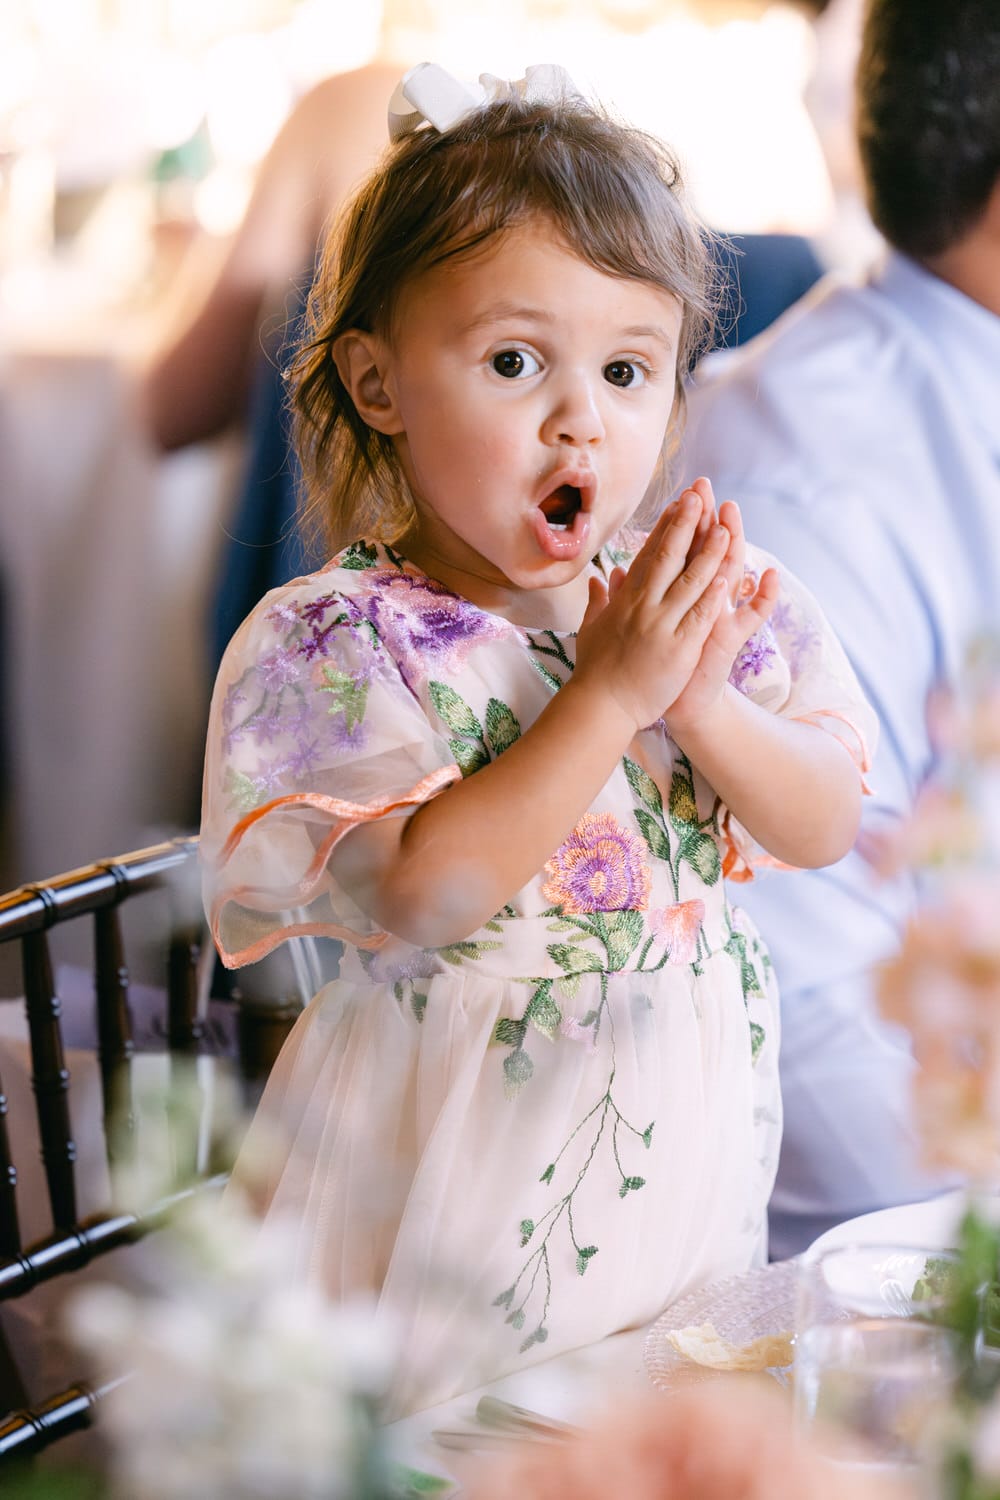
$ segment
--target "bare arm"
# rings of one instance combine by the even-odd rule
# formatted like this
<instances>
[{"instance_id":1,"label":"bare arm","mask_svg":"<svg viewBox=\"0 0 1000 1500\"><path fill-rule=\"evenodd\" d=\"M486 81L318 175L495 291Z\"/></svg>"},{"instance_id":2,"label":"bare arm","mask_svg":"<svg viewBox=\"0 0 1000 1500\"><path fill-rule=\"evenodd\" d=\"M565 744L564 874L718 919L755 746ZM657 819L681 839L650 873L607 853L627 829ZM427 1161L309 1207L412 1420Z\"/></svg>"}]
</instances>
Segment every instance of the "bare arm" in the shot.
<instances>
[{"instance_id":1,"label":"bare arm","mask_svg":"<svg viewBox=\"0 0 1000 1500\"><path fill-rule=\"evenodd\" d=\"M372 162L385 137L385 105L395 74L377 65L322 81L298 102L260 165L246 213L232 240L222 247L205 238L195 245L183 271L182 299L147 366L143 390L148 426L157 444L169 450L216 435L243 414L260 345L261 324L273 307L275 318L283 321L293 283L310 272L321 228L346 189Z\"/></svg>"},{"instance_id":2,"label":"bare arm","mask_svg":"<svg viewBox=\"0 0 1000 1500\"><path fill-rule=\"evenodd\" d=\"M422 947L435 947L467 937L500 909L542 866L597 796L637 731L657 718L664 700L674 698L692 673L726 592L715 576L727 544L725 536L711 535L696 558L687 561L697 517L694 505L665 512L625 578L617 580L610 601L602 585L592 581L590 603L579 634L575 673L521 738L493 763L445 791L406 820L394 819L352 830L335 849L330 862L336 878L378 925ZM516 836L511 837L513 808L517 809Z\"/></svg>"},{"instance_id":3,"label":"bare arm","mask_svg":"<svg viewBox=\"0 0 1000 1500\"><path fill-rule=\"evenodd\" d=\"M803 869L834 863L851 849L860 821L862 792L858 770L845 746L833 735L811 724L782 719L748 700L732 686L726 687L716 707L683 726L670 725L675 741L749 833L766 851L783 862Z\"/></svg>"},{"instance_id":4,"label":"bare arm","mask_svg":"<svg viewBox=\"0 0 1000 1500\"><path fill-rule=\"evenodd\" d=\"M858 770L845 746L833 735L812 724L785 719L754 704L727 682L735 656L751 632L766 621L777 598L778 579L774 570L767 570L755 593L746 598L743 527L737 505L726 501L718 513L731 538L720 572L727 580L730 595L714 626L688 684L665 714L672 737L738 820L761 846L780 861L804 869L838 861L853 845L860 820L862 791ZM696 530L695 546L700 545L715 510L711 484L699 478L692 488L701 498L704 512Z\"/></svg>"}]
</instances>

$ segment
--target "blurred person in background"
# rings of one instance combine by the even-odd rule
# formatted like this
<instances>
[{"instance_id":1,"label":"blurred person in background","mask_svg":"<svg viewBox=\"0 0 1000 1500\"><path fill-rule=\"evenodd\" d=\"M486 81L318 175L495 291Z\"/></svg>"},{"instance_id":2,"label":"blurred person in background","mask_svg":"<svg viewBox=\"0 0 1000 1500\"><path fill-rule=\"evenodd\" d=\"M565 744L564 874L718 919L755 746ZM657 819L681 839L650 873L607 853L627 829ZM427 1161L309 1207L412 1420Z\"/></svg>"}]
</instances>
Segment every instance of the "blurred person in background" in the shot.
<instances>
[{"instance_id":1,"label":"blurred person in background","mask_svg":"<svg viewBox=\"0 0 1000 1500\"><path fill-rule=\"evenodd\" d=\"M873 1000L871 968L894 951L914 896L909 881L879 879L865 853L906 814L935 760L926 707L936 683L954 675L970 636L996 619L1000 597L1000 11L995 0L869 0L857 75L857 136L871 216L889 246L865 280L828 279L769 332L742 350L711 355L697 372L683 452L683 471L712 473L718 492L738 499L755 539L786 561L819 598L882 722L860 842L833 868L760 883L740 895L771 946L783 997L782 1077L786 1132L771 1210L771 1254L795 1254L832 1223L875 1209L925 1197L944 1185L921 1168L911 1127L909 1085L913 1065L905 1036L879 1020Z\"/></svg>"}]
</instances>

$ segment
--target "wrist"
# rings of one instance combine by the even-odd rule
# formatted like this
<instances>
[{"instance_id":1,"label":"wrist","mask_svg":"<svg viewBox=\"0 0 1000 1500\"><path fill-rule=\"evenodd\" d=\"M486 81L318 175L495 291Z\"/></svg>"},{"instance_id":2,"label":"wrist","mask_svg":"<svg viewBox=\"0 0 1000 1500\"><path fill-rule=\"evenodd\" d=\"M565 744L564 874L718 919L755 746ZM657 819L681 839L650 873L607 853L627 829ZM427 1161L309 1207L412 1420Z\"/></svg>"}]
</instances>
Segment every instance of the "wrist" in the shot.
<instances>
[{"instance_id":1,"label":"wrist","mask_svg":"<svg viewBox=\"0 0 1000 1500\"><path fill-rule=\"evenodd\" d=\"M612 690L601 682L590 680L578 669L560 691L553 703L562 699L564 708L583 718L596 730L610 741L619 742L623 751L643 725L639 723L634 715Z\"/></svg>"},{"instance_id":2,"label":"wrist","mask_svg":"<svg viewBox=\"0 0 1000 1500\"><path fill-rule=\"evenodd\" d=\"M671 738L685 753L690 753L690 749L706 742L722 743L722 736L734 732L734 717L739 713L741 704L747 702L740 693L727 682L712 703L702 705L691 714L676 716L669 711L663 717Z\"/></svg>"}]
</instances>

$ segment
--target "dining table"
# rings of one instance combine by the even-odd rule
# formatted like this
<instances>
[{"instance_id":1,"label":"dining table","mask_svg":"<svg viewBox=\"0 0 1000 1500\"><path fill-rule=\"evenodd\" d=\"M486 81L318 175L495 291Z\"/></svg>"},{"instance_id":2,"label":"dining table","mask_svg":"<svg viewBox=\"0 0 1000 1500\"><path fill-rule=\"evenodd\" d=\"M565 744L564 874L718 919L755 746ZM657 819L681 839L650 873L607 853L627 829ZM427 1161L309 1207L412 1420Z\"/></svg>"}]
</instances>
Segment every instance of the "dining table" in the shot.
<instances>
[{"instance_id":1,"label":"dining table","mask_svg":"<svg viewBox=\"0 0 1000 1500\"><path fill-rule=\"evenodd\" d=\"M502 1450L510 1439L476 1415L484 1396L548 1422L584 1428L613 1404L623 1404L659 1389L669 1398L670 1389L717 1376L693 1366L670 1346L670 1331L714 1319L723 1331L743 1329L745 1336L794 1332L798 1269L803 1256L768 1264L693 1291L670 1306L648 1324L614 1334L594 1344L566 1352L392 1423L385 1431L390 1457L418 1476L431 1475L453 1486L440 1494L457 1493L470 1464ZM833 1226L803 1252L807 1258L839 1245L905 1243L931 1251L953 1242L967 1201L964 1191L958 1188L919 1203L901 1205L861 1215Z\"/></svg>"}]
</instances>

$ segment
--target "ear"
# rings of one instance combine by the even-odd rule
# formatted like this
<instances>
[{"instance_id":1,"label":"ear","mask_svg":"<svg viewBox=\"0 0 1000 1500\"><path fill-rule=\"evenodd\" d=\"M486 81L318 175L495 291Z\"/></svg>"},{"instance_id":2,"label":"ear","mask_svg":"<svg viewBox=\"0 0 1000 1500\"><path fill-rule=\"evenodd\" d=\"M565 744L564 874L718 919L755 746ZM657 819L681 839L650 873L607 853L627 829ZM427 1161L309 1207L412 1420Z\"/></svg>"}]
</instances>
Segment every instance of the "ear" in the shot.
<instances>
[{"instance_id":1,"label":"ear","mask_svg":"<svg viewBox=\"0 0 1000 1500\"><path fill-rule=\"evenodd\" d=\"M393 392L391 377L391 352L385 340L379 336L354 328L339 336L332 346L332 355L341 379L362 419L372 428L386 435L400 435L404 430Z\"/></svg>"}]
</instances>

